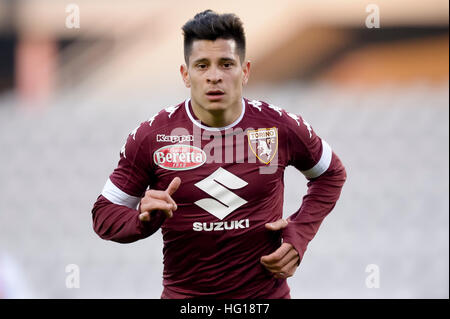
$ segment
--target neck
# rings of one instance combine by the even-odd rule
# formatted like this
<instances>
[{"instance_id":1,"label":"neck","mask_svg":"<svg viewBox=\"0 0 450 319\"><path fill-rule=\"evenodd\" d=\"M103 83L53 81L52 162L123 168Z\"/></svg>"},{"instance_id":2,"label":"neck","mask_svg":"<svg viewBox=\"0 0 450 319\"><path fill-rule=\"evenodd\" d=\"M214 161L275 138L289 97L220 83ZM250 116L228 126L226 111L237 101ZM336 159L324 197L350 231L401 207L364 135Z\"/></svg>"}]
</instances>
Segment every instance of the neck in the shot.
<instances>
[{"instance_id":1,"label":"neck","mask_svg":"<svg viewBox=\"0 0 450 319\"><path fill-rule=\"evenodd\" d=\"M242 106L242 99L239 99L238 103L236 103L229 107L225 109L213 110L208 110L204 108L199 105L193 100L191 100L192 109L194 114L200 121L208 126L213 127L225 127L231 124L237 120L243 111Z\"/></svg>"}]
</instances>

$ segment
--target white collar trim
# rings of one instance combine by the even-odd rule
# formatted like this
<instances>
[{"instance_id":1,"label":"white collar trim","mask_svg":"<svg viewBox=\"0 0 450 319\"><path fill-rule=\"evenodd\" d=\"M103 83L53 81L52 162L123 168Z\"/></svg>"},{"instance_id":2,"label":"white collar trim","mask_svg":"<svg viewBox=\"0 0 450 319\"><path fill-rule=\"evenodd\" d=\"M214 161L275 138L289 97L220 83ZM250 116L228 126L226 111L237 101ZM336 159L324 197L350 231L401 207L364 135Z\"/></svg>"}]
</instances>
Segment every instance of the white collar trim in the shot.
<instances>
[{"instance_id":1,"label":"white collar trim","mask_svg":"<svg viewBox=\"0 0 450 319\"><path fill-rule=\"evenodd\" d=\"M216 131L220 131L229 129L233 127L239 123L242 119L245 113L245 102L243 98L242 99L242 109L241 114L237 120L230 124L224 127L212 127L206 126L201 124L200 121L195 119L191 113L189 109L189 104L190 98L188 98L185 102L185 106L186 112L191 121L197 126L205 130Z\"/></svg>"}]
</instances>

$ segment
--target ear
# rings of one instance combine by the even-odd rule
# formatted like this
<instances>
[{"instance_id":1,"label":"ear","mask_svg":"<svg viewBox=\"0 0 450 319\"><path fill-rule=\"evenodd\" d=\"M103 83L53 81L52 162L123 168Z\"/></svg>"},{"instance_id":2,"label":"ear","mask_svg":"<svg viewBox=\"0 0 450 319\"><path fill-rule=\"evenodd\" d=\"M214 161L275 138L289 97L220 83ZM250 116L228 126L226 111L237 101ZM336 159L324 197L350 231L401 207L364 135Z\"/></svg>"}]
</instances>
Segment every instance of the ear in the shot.
<instances>
[{"instance_id":1,"label":"ear","mask_svg":"<svg viewBox=\"0 0 450 319\"><path fill-rule=\"evenodd\" d=\"M186 87L189 88L191 87L190 80L190 79L187 66L184 64L180 66L180 73L182 77L182 79Z\"/></svg>"},{"instance_id":2,"label":"ear","mask_svg":"<svg viewBox=\"0 0 450 319\"><path fill-rule=\"evenodd\" d=\"M242 67L243 71L243 78L242 82L243 86L247 84L249 79L250 71L250 65L251 65L250 61L248 61L244 63Z\"/></svg>"}]
</instances>

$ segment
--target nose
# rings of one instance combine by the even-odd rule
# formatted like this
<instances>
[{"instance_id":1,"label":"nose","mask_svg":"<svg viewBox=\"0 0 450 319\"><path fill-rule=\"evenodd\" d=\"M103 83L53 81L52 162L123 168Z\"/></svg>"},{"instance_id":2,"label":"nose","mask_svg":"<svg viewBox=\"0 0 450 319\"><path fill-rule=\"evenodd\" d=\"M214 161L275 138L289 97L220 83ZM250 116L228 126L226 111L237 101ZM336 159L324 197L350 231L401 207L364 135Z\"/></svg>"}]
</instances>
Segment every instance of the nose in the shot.
<instances>
[{"instance_id":1,"label":"nose","mask_svg":"<svg viewBox=\"0 0 450 319\"><path fill-rule=\"evenodd\" d=\"M219 71L217 67L210 67L206 75L208 77L206 78L208 83L214 83L212 84L220 83L222 80L222 74L220 70Z\"/></svg>"}]
</instances>

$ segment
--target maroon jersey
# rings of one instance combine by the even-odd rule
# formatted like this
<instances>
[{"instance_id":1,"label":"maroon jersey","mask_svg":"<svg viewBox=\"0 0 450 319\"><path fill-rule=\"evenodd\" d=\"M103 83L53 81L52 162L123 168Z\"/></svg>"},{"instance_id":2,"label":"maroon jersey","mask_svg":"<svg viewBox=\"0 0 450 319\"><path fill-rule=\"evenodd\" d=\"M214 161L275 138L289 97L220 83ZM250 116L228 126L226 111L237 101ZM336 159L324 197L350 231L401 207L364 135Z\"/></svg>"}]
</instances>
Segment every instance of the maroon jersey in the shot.
<instances>
[{"instance_id":1,"label":"maroon jersey","mask_svg":"<svg viewBox=\"0 0 450 319\"><path fill-rule=\"evenodd\" d=\"M299 116L261 101L243 99L241 116L233 123L221 128L206 126L195 117L189 100L161 111L132 131L121 151L119 164L109 178L93 209L94 229L102 238L124 243L131 242L147 237L161 227L164 244L163 298L209 297L222 298L289 298L289 288L285 279L276 279L260 262L260 258L277 250L283 241L293 244L302 259L308 243L315 235L323 219L334 207L346 177L344 168L328 144L317 136L311 126ZM274 232L266 229L265 224L282 218L284 185L283 180L284 170L289 165L293 165L304 174L309 181L307 193L299 210L290 217L288 226L281 231ZM172 218L166 219L162 212L153 212L149 222L140 222L137 209L140 199L148 188L164 191L175 176L181 177L181 186L172 196L178 206Z\"/></svg>"}]
</instances>

